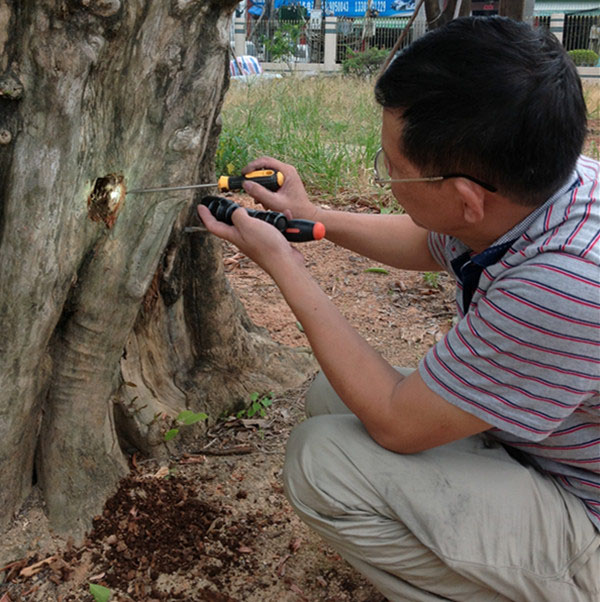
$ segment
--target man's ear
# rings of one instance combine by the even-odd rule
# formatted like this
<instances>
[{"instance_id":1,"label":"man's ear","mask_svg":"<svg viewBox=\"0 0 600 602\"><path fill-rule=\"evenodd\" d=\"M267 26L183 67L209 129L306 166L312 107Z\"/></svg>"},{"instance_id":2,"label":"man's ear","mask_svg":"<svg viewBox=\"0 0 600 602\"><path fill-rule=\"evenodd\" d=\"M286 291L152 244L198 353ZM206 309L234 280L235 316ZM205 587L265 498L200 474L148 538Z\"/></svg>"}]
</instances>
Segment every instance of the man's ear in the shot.
<instances>
[{"instance_id":1,"label":"man's ear","mask_svg":"<svg viewBox=\"0 0 600 602\"><path fill-rule=\"evenodd\" d=\"M458 177L453 181L462 203L463 219L470 224L476 224L482 221L485 213L485 192L483 188L477 184L465 178Z\"/></svg>"}]
</instances>

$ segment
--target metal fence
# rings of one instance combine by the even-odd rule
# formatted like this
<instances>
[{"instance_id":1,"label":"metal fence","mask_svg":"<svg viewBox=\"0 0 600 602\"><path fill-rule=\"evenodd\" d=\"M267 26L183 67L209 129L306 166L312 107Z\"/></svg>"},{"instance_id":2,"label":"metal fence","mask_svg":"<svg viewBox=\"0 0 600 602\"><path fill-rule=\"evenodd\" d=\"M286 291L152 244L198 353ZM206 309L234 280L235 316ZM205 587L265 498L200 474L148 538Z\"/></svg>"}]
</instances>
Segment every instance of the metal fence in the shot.
<instances>
[{"instance_id":1,"label":"metal fence","mask_svg":"<svg viewBox=\"0 0 600 602\"><path fill-rule=\"evenodd\" d=\"M566 50L583 49L591 49L598 52L599 48L600 20L600 15L593 16L572 14L565 15L563 40L563 44Z\"/></svg>"},{"instance_id":2,"label":"metal fence","mask_svg":"<svg viewBox=\"0 0 600 602\"><path fill-rule=\"evenodd\" d=\"M350 50L357 52L363 51L369 48L390 49L394 46L408 22L408 18L382 18L368 19L359 18L355 19L338 19L337 28L337 62L342 62L348 55ZM412 32L410 32L403 41L403 46L408 45L412 40Z\"/></svg>"},{"instance_id":3,"label":"metal fence","mask_svg":"<svg viewBox=\"0 0 600 602\"><path fill-rule=\"evenodd\" d=\"M246 24L246 51L267 63L276 59L291 62L319 63L323 62L325 32L325 21L317 23L301 20L263 19ZM354 18L338 18L335 28L336 62L341 64L352 51L362 51L369 48L392 49L407 23L409 18L376 18L372 19ZM404 40L403 46L409 44L414 38L413 27Z\"/></svg>"},{"instance_id":4,"label":"metal fence","mask_svg":"<svg viewBox=\"0 0 600 602\"><path fill-rule=\"evenodd\" d=\"M335 59L332 55L328 60L342 63L352 52L359 52L369 48L392 49L408 22L408 18L383 18L377 17L368 19L362 18L337 18L333 29L327 29L325 20L316 22L308 20L264 19L253 20L242 23L245 37L245 53L255 56L262 62L282 61L290 63L324 63L325 37L331 42L332 35L335 46ZM600 15L565 14L563 22L561 17L537 16L533 19L535 26L548 28L561 38L564 46L567 50L580 49L590 49L600 52ZM425 22L416 20L402 43L404 47L425 33Z\"/></svg>"},{"instance_id":5,"label":"metal fence","mask_svg":"<svg viewBox=\"0 0 600 602\"><path fill-rule=\"evenodd\" d=\"M562 31L562 43L566 50L583 49L591 49L598 53L600 50L600 15L565 14L561 29ZM534 25L551 29L551 16L536 16L534 20Z\"/></svg>"},{"instance_id":6,"label":"metal fence","mask_svg":"<svg viewBox=\"0 0 600 602\"><path fill-rule=\"evenodd\" d=\"M552 18L548 15L543 15L545 16L538 16L534 17L533 24L534 27L542 27L546 29L550 29L551 19Z\"/></svg>"},{"instance_id":7,"label":"metal fence","mask_svg":"<svg viewBox=\"0 0 600 602\"><path fill-rule=\"evenodd\" d=\"M247 45L252 53L262 61L269 62L277 59L292 62L311 62L318 63L323 61L323 36L321 27L317 28L310 27L310 23L303 20L297 21L273 19L262 19L247 25Z\"/></svg>"}]
</instances>

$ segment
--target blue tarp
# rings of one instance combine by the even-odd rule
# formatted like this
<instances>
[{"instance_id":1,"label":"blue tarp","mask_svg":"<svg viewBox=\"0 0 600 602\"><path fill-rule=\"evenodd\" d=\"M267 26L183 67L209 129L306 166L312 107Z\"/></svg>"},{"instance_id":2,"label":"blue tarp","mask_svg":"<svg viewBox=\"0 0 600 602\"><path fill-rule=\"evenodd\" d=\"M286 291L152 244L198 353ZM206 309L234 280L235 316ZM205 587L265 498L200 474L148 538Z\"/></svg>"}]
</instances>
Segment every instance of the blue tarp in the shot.
<instances>
[{"instance_id":1,"label":"blue tarp","mask_svg":"<svg viewBox=\"0 0 600 602\"><path fill-rule=\"evenodd\" d=\"M264 5L264 1L260 1L256 0L249 6L248 11L248 13L254 16L260 16L262 13Z\"/></svg>"},{"instance_id":2,"label":"blue tarp","mask_svg":"<svg viewBox=\"0 0 600 602\"><path fill-rule=\"evenodd\" d=\"M360 17L364 16L368 5L368 0L321 0L321 5L324 15L328 16L347 17ZM412 13L415 7L415 0L372 0L371 4L371 8L378 12L378 16L394 16L407 15ZM273 8L277 9L283 6L302 6L309 10L313 9L314 4L314 0L275 0ZM253 0L252 7L248 9L250 13L257 16L261 14L264 4L264 0Z\"/></svg>"}]
</instances>

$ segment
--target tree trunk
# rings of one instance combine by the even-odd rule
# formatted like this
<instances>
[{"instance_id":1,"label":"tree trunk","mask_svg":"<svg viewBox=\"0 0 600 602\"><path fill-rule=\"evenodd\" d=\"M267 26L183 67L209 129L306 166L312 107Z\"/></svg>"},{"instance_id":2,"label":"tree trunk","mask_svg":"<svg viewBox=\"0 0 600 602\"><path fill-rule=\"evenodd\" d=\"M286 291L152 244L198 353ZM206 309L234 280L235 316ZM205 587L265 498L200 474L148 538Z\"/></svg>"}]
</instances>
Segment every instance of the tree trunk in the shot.
<instances>
[{"instance_id":1,"label":"tree trunk","mask_svg":"<svg viewBox=\"0 0 600 602\"><path fill-rule=\"evenodd\" d=\"M471 13L471 0L448 0L441 8L439 0L425 0L426 17L427 21L428 29L431 30L444 25L451 21L451 20L460 16L469 16Z\"/></svg>"},{"instance_id":2,"label":"tree trunk","mask_svg":"<svg viewBox=\"0 0 600 602\"><path fill-rule=\"evenodd\" d=\"M122 446L133 446L155 457L169 453L163 436L181 410L206 411L213 419L254 390L297 385L313 362L309 357L277 346L249 320L225 280L219 243L207 233L184 234L183 227L194 220L190 194L125 194L126 188L215 181L213 162L228 64L228 20L237 0L135 0L127 3L120 0L0 0L0 282L0 509L0 531L30 492L35 465L52 526L58 531L80 538L128 468Z\"/></svg>"},{"instance_id":3,"label":"tree trunk","mask_svg":"<svg viewBox=\"0 0 600 602\"><path fill-rule=\"evenodd\" d=\"M501 16L505 16L515 20L522 21L531 20L533 13L533 0L528 1L524 0L500 0L499 13Z\"/></svg>"}]
</instances>

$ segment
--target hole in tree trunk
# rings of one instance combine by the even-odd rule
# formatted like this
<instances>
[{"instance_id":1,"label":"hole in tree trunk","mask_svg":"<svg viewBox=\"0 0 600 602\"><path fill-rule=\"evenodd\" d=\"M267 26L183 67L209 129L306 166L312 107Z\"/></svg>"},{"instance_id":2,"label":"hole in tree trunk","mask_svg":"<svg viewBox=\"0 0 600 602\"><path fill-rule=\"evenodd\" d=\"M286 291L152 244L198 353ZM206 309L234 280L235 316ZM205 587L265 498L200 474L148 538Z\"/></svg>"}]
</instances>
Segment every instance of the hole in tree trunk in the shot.
<instances>
[{"instance_id":1,"label":"hole in tree trunk","mask_svg":"<svg viewBox=\"0 0 600 602\"><path fill-rule=\"evenodd\" d=\"M91 220L98 222L103 222L108 228L112 228L117 218L118 213L125 198L126 190L123 176L118 174L109 174L96 179L93 189L87 201L88 207L88 215Z\"/></svg>"}]
</instances>

